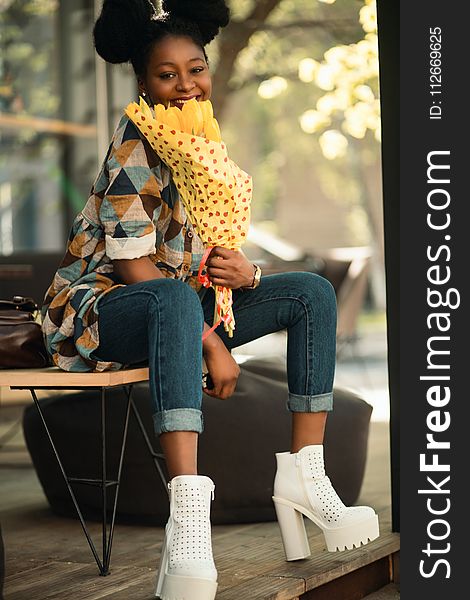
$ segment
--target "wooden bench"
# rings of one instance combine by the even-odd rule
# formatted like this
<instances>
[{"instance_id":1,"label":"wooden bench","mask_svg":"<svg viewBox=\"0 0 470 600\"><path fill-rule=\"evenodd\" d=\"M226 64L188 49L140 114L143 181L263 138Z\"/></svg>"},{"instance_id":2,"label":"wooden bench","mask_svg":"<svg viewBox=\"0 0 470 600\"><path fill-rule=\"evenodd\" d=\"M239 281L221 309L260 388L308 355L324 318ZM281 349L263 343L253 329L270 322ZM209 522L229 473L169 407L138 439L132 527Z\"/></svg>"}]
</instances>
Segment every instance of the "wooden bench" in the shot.
<instances>
[{"instance_id":1,"label":"wooden bench","mask_svg":"<svg viewBox=\"0 0 470 600\"><path fill-rule=\"evenodd\" d=\"M85 535L101 575L107 575L109 570L116 512L130 414L132 410L161 480L167 490L167 480L159 461L164 460L163 455L155 452L132 398L132 388L135 383L149 381L149 371L147 367L131 368L114 371L77 373L66 372L56 367L50 367L39 369L22 369L0 370L0 386L6 386L13 390L24 389L29 390L39 414L59 467L72 500ZM101 393L101 479L71 477L66 473L47 424L36 393L37 390L85 390L94 389ZM126 415L123 430L118 471L115 479L108 479L106 464L106 390L115 387L122 387L127 395ZM102 556L100 557L88 530L71 484L91 485L101 487L102 517ZM107 510L107 492L109 487L114 487L115 491L111 514Z\"/></svg>"}]
</instances>

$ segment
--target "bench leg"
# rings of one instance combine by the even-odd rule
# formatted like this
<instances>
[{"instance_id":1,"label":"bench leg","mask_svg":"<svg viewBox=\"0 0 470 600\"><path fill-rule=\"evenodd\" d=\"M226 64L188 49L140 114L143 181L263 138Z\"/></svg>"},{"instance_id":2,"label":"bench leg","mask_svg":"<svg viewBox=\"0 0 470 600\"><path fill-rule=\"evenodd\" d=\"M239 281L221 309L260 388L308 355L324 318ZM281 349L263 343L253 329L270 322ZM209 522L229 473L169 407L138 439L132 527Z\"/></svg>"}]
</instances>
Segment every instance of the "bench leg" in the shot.
<instances>
[{"instance_id":1,"label":"bench leg","mask_svg":"<svg viewBox=\"0 0 470 600\"><path fill-rule=\"evenodd\" d=\"M116 490L114 496L113 509L109 532L107 536L107 506L106 489L109 484L106 477L106 416L105 387L101 391L101 435L102 457L102 469L101 473L102 477L103 509L103 571L100 575L107 575L109 572L109 565L111 561L111 549L113 544L114 526L116 519L116 512L119 493L119 488L121 481L122 466L124 461L124 453L126 448L127 432L129 425L129 419L132 401L132 385L124 388L127 395L126 416L124 424L124 430L122 436L121 449L119 457L119 464L116 484Z\"/></svg>"},{"instance_id":2,"label":"bench leg","mask_svg":"<svg viewBox=\"0 0 470 600\"><path fill-rule=\"evenodd\" d=\"M126 415L121 446L117 480L112 481L107 479L106 456L106 388L101 388L101 479L89 479L69 477L66 473L55 445L36 394L35 389L29 388L35 405L39 414L59 467L80 521L83 530L97 565L101 576L108 575L110 562L119 489L123 462L132 400L132 385L126 390L127 398ZM102 489L102 559L100 559L94 543L90 535L72 487L70 483L79 483L98 486ZM107 488L111 486L116 486L109 532L108 534L107 503Z\"/></svg>"},{"instance_id":3,"label":"bench leg","mask_svg":"<svg viewBox=\"0 0 470 600\"><path fill-rule=\"evenodd\" d=\"M163 486L167 493L169 493L168 486L168 480L164 473L159 461L165 461L164 455L156 452L155 451L146 430L136 406L133 400L130 400L132 411L136 420L143 437L145 443L154 463L156 469L162 482ZM128 391L126 387L126 391L128 394L128 399L130 396L130 390Z\"/></svg>"}]
</instances>

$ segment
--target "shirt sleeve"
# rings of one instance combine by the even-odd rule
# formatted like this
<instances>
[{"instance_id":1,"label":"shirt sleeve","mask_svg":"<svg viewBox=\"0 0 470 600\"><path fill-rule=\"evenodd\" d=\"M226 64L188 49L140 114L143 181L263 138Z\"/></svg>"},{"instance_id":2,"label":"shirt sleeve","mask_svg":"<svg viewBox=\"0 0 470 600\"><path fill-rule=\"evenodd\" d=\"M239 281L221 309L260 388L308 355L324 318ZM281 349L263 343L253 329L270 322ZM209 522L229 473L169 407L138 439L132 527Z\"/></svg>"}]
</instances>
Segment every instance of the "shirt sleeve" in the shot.
<instances>
[{"instance_id":1,"label":"shirt sleeve","mask_svg":"<svg viewBox=\"0 0 470 600\"><path fill-rule=\"evenodd\" d=\"M155 253L156 239L156 225L161 210L162 198L161 161L151 147L143 141L133 123L127 118L115 134L106 166L108 177L108 184L101 194L102 198L99 214L100 220L104 228L106 253L110 259L133 259Z\"/></svg>"}]
</instances>

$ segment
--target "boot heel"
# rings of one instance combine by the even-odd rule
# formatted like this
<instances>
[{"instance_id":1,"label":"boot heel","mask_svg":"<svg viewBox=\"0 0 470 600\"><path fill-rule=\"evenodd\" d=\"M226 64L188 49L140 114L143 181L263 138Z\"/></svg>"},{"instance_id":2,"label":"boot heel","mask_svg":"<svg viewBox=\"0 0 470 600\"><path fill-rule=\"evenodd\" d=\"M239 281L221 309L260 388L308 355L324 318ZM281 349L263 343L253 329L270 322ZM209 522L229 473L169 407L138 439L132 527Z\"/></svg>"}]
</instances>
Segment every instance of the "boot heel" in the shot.
<instances>
[{"instance_id":1,"label":"boot heel","mask_svg":"<svg viewBox=\"0 0 470 600\"><path fill-rule=\"evenodd\" d=\"M192 577L177 576L166 574L163 583L161 594L162 600L214 600L215 598L218 585L217 582L204 579L200 579Z\"/></svg>"},{"instance_id":2,"label":"boot heel","mask_svg":"<svg viewBox=\"0 0 470 600\"><path fill-rule=\"evenodd\" d=\"M167 548L166 534L163 543L158 573L155 593L155 597L161 598L161 593L165 576L165 572L167 567L167 553L166 546Z\"/></svg>"},{"instance_id":3,"label":"boot heel","mask_svg":"<svg viewBox=\"0 0 470 600\"><path fill-rule=\"evenodd\" d=\"M276 512L281 534L281 536L287 561L297 560L307 558L310 554L310 548L306 533L303 515L292 507L278 501L273 497Z\"/></svg>"},{"instance_id":4,"label":"boot heel","mask_svg":"<svg viewBox=\"0 0 470 600\"><path fill-rule=\"evenodd\" d=\"M156 597L165 600L187 599L188 600L214 600L218 584L213 581L189 577L174 576L167 574L167 564L168 560L166 548L166 539L165 539L159 568L155 593Z\"/></svg>"}]
</instances>

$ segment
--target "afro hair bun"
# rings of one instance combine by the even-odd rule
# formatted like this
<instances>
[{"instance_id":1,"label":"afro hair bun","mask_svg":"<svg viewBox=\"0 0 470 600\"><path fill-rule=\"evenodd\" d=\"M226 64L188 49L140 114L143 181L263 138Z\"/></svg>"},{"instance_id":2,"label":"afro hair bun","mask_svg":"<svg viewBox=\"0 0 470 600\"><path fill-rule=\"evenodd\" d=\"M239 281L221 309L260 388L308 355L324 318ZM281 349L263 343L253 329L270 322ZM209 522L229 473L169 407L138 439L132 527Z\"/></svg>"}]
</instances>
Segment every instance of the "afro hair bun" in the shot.
<instances>
[{"instance_id":1,"label":"afro hair bun","mask_svg":"<svg viewBox=\"0 0 470 600\"><path fill-rule=\"evenodd\" d=\"M98 55L106 61L113 64L131 62L137 75L144 72L148 49L152 43L167 34L189 35L199 44L206 45L216 37L220 29L229 23L230 12L224 0L162 0L161 10L157 0L104 0L100 14L94 25L93 32L94 45Z\"/></svg>"},{"instance_id":2,"label":"afro hair bun","mask_svg":"<svg viewBox=\"0 0 470 600\"><path fill-rule=\"evenodd\" d=\"M164 11L171 17L176 17L184 21L191 22L197 25L201 34L203 44L205 45L212 41L218 34L220 28L224 27L229 23L230 17L230 12L224 0L163 0L162 6Z\"/></svg>"},{"instance_id":3,"label":"afro hair bun","mask_svg":"<svg viewBox=\"0 0 470 600\"><path fill-rule=\"evenodd\" d=\"M129 61L140 41L143 33L147 27L153 11L151 6L147 0L104 0L101 12L94 26L93 32L94 44L97 52L105 61L116 64Z\"/></svg>"}]
</instances>

